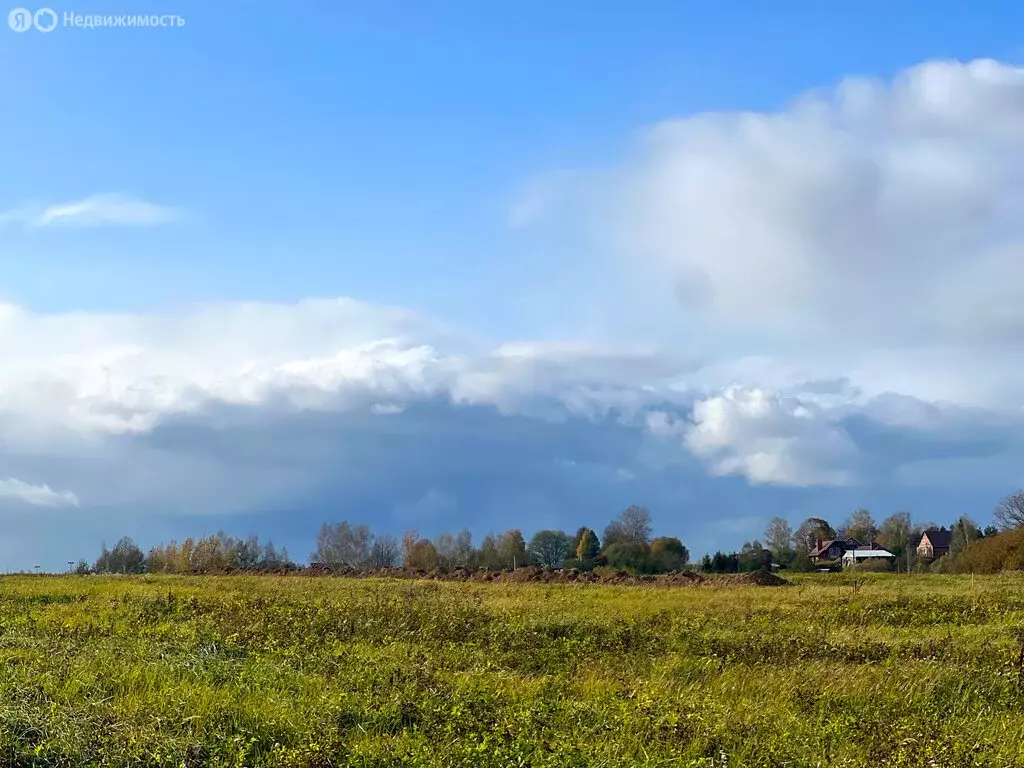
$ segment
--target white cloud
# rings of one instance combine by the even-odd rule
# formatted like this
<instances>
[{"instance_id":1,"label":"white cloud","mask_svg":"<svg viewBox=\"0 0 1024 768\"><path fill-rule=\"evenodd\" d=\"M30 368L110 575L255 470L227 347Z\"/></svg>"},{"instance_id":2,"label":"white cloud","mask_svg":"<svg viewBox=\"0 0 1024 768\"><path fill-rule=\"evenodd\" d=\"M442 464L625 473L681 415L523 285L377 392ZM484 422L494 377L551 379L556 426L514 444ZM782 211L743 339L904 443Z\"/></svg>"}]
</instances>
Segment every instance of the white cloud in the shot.
<instances>
[{"instance_id":1,"label":"white cloud","mask_svg":"<svg viewBox=\"0 0 1024 768\"><path fill-rule=\"evenodd\" d=\"M451 395L457 402L473 404L490 403L505 411L551 416L579 415L594 419L615 411L631 417L648 402L671 394L672 385L683 374L696 368L695 361L684 355L638 346L629 348L602 346L591 343L520 342L503 344L486 354L460 361L462 367L452 386Z\"/></svg>"},{"instance_id":2,"label":"white cloud","mask_svg":"<svg viewBox=\"0 0 1024 768\"><path fill-rule=\"evenodd\" d=\"M410 402L444 398L463 405L491 405L502 411L559 420L575 416L598 418L611 414L628 421L649 402L681 396L671 388L679 374L694 367L687 359L649 349L613 349L584 344L520 343L488 347L467 337L457 337L408 312L345 300L310 300L291 305L228 303L198 307L185 314L93 314L37 315L9 305L0 307L0 350L6 363L0 370L0 414L19 435L70 431L81 435L146 434L171 417L201 414L217 404L266 412L297 411L349 412L365 408L376 414L400 414Z\"/></svg>"},{"instance_id":3,"label":"white cloud","mask_svg":"<svg viewBox=\"0 0 1024 768\"><path fill-rule=\"evenodd\" d=\"M530 180L519 193L510 206L507 219L509 226L516 228L531 226L542 222L553 209L557 209L565 200L567 193L571 193L573 184L576 180L576 174L571 171L558 171Z\"/></svg>"},{"instance_id":4,"label":"white cloud","mask_svg":"<svg viewBox=\"0 0 1024 768\"><path fill-rule=\"evenodd\" d=\"M175 219L179 214L176 209L137 199L125 194L112 193L93 195L78 201L39 207L27 206L0 213L0 226L7 224L18 224L35 229L63 226L68 227L133 226L149 226L167 223Z\"/></svg>"},{"instance_id":5,"label":"white cloud","mask_svg":"<svg viewBox=\"0 0 1024 768\"><path fill-rule=\"evenodd\" d=\"M674 292L686 310L713 321L712 334L731 329L778 345L781 341L867 347L1000 344L1020 347L1024 335L1024 163L1024 69L980 59L971 63L929 62L900 73L890 84L852 77L835 88L806 94L782 112L705 114L664 121L645 132L637 154L622 168L586 175L576 188L575 201L587 201L589 235L623 253L623 273L647 274L650 296ZM561 213L569 217L579 209L569 202Z\"/></svg>"},{"instance_id":6,"label":"white cloud","mask_svg":"<svg viewBox=\"0 0 1024 768\"><path fill-rule=\"evenodd\" d=\"M447 375L445 362L437 357L429 342L430 326L427 322L414 323L409 313L344 301L305 301L294 305L225 304L204 306L184 315L110 315L90 314L36 315L8 305L0 315L0 347L7 362L0 374L0 412L15 422L99 433L148 432L166 416L197 413L214 401L231 405L324 409L354 407L368 398L365 407L386 398L403 400L436 395ZM415 325L426 341L409 341L401 336Z\"/></svg>"},{"instance_id":7,"label":"white cloud","mask_svg":"<svg viewBox=\"0 0 1024 768\"><path fill-rule=\"evenodd\" d=\"M394 403L376 403L371 406L371 412L380 415L397 415L403 413L405 410L405 405Z\"/></svg>"},{"instance_id":8,"label":"white cloud","mask_svg":"<svg viewBox=\"0 0 1024 768\"><path fill-rule=\"evenodd\" d=\"M717 396L697 401L693 408L692 424L683 430L683 443L694 455L708 460L712 471L718 475L742 474L752 482L800 486L823 485L847 485L854 477L851 466L857 462L857 449L837 420L835 415L797 397L787 397L757 389L732 388Z\"/></svg>"},{"instance_id":9,"label":"white cloud","mask_svg":"<svg viewBox=\"0 0 1024 768\"><path fill-rule=\"evenodd\" d=\"M79 501L76 495L69 491L55 491L47 485L34 485L15 478L0 479L0 499L20 501L32 506L57 508L64 507L79 507Z\"/></svg>"},{"instance_id":10,"label":"white cloud","mask_svg":"<svg viewBox=\"0 0 1024 768\"><path fill-rule=\"evenodd\" d=\"M652 434L658 437L665 437L682 436L687 432L688 428L687 422L679 416L661 411L652 411L647 413L645 418L648 431Z\"/></svg>"},{"instance_id":11,"label":"white cloud","mask_svg":"<svg viewBox=\"0 0 1024 768\"><path fill-rule=\"evenodd\" d=\"M808 379L749 359L700 367L687 357L650 348L615 349L580 343L508 343L490 348L473 339L457 337L406 311L341 300L310 300L291 305L228 303L198 307L181 314L36 315L13 306L0 307L0 418L8 447L21 451L60 452L61 441L77 445L152 434L162 426L188 418L190 424L217 429L254 428L311 413L405 417L413 403L447 402L452 408L491 407L502 414L558 423L578 419L646 433L705 463L714 475L740 475L755 483L805 486L855 483L862 458L841 423L857 413L882 426L939 433L1020 421L977 408L956 410L908 395L866 393L853 381ZM634 470L620 461L606 471L624 478Z\"/></svg>"}]
</instances>

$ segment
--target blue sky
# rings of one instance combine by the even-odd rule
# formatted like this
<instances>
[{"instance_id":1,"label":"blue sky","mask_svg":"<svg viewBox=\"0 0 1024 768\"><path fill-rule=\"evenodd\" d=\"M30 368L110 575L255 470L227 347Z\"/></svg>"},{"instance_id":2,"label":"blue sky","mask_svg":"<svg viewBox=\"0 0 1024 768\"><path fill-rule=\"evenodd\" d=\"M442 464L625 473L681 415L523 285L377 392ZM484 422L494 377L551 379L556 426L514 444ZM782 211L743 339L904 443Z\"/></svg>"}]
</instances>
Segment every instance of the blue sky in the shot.
<instances>
[{"instance_id":1,"label":"blue sky","mask_svg":"<svg viewBox=\"0 0 1024 768\"><path fill-rule=\"evenodd\" d=\"M406 305L487 323L492 319L464 296L479 286L530 288L551 266L504 227L508 202L531 176L556 169L609 164L622 155L633 131L669 116L720 110L774 110L808 88L826 87L851 74L886 76L929 58L1020 57L1019 8L998 25L960 4L931 4L926 14L909 4L848 5L846 10L792 2L770 11L758 3L649 3L641 12L618 3L523 3L488 5L466 3L319 3L283 14L266 4L154 3L96 3L75 13L174 12L186 18L185 28L169 30L57 30L56 35L8 35L0 55L1 84L13 112L0 129L6 168L0 194L12 207L28 199L75 199L99 190L123 191L188 209L193 220L159 238L115 232L62 243L30 241L17 244L24 257L8 267L8 297L35 308L140 308L156 303L233 298L289 301L325 292ZM519 332L516 307L506 307L496 333Z\"/></svg>"},{"instance_id":2,"label":"blue sky","mask_svg":"<svg viewBox=\"0 0 1024 768\"><path fill-rule=\"evenodd\" d=\"M1022 229L1012 215L1024 186L1018 165L1023 12L1016 3L990 3L982 15L961 4L679 3L324 3L320 4L100 3L53 9L81 14L168 13L187 21L171 29L68 29L0 35L0 84L9 108L0 126L0 298L13 308L2 336L12 363L0 404L11 424L0 477L74 494L77 506L52 508L11 485L10 567L47 556L59 564L128 529L144 543L169 531L256 526L285 538L302 555L324 515L365 518L391 529L469 526L478 534L510 524L602 527L619 503L648 502L660 527L706 549L757 536L769 516L821 512L840 519L861 504L943 520L964 511L983 519L1000 496L1022 483L1016 357L1024 324L1014 310ZM59 552L35 543L56 520L69 520ZM149 483L121 477L128 460ZM810 99L829 117L800 111ZM400 339L382 355L374 343Z\"/></svg>"}]
</instances>

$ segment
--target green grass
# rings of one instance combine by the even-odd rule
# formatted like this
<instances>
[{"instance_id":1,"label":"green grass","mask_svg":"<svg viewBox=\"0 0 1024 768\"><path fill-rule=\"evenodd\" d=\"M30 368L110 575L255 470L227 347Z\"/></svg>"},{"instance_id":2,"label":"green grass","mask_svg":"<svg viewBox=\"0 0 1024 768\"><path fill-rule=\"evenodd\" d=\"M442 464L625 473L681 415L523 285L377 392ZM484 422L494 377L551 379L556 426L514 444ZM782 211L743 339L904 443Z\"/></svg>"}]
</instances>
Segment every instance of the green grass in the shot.
<instances>
[{"instance_id":1,"label":"green grass","mask_svg":"<svg viewBox=\"0 0 1024 768\"><path fill-rule=\"evenodd\" d=\"M1024 630L1024 577L867 576L858 590L842 575L815 574L788 588L728 587L661 588L447 583L283 577L9 577L0 579L0 765L19 766L680 766L1024 766L1024 673L1018 664Z\"/></svg>"}]
</instances>

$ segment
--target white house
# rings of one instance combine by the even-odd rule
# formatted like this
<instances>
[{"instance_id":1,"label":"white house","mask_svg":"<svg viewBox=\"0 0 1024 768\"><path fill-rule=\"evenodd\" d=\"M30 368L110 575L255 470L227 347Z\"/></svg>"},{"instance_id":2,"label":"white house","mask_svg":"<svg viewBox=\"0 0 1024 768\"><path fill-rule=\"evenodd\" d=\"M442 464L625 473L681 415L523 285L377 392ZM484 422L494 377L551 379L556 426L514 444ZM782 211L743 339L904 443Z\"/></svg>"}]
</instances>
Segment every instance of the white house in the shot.
<instances>
[{"instance_id":1,"label":"white house","mask_svg":"<svg viewBox=\"0 0 1024 768\"><path fill-rule=\"evenodd\" d=\"M894 557L893 553L881 548L862 548L847 550L842 557L842 563L844 568L852 566L865 561L877 559L890 559Z\"/></svg>"}]
</instances>

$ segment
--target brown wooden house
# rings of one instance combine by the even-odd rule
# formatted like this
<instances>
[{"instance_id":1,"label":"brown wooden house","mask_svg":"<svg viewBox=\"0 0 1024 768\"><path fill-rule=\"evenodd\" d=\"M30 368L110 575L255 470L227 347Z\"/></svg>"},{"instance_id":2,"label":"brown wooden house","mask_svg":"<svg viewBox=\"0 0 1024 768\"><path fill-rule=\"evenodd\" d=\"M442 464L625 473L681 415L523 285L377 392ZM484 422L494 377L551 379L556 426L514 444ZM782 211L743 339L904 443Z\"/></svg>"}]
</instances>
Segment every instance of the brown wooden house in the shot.
<instances>
[{"instance_id":1,"label":"brown wooden house","mask_svg":"<svg viewBox=\"0 0 1024 768\"><path fill-rule=\"evenodd\" d=\"M846 551L861 548L865 546L862 542L851 536L851 537L831 539L827 540L818 539L815 546L808 552L810 560L815 563L836 561L840 560Z\"/></svg>"}]
</instances>

